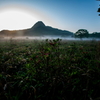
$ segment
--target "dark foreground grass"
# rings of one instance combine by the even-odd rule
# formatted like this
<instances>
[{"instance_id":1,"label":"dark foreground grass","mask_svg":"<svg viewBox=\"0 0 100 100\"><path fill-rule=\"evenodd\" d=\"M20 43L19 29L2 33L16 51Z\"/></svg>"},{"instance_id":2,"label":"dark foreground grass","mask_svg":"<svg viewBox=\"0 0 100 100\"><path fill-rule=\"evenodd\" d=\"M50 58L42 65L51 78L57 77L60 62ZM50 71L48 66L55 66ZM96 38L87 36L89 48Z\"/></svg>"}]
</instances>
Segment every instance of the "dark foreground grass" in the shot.
<instances>
[{"instance_id":1,"label":"dark foreground grass","mask_svg":"<svg viewBox=\"0 0 100 100\"><path fill-rule=\"evenodd\" d=\"M20 40L1 41L0 46L0 100L100 100L100 42L98 41L61 41L60 39L54 40L48 40L48 39L45 41L38 41L34 40L30 41L31 40L24 41Z\"/></svg>"}]
</instances>

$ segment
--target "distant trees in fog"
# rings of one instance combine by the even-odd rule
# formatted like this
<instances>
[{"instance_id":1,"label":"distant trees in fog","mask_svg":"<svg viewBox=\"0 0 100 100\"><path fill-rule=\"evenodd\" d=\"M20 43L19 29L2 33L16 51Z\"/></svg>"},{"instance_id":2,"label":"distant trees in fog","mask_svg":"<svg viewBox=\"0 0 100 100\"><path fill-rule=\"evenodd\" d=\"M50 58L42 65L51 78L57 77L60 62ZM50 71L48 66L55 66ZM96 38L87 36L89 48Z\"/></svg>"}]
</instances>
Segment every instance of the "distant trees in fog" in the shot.
<instances>
[{"instance_id":1,"label":"distant trees in fog","mask_svg":"<svg viewBox=\"0 0 100 100\"><path fill-rule=\"evenodd\" d=\"M89 36L89 32L85 29L80 29L75 33L75 37L83 38L84 37L88 37Z\"/></svg>"},{"instance_id":2,"label":"distant trees in fog","mask_svg":"<svg viewBox=\"0 0 100 100\"><path fill-rule=\"evenodd\" d=\"M91 34L89 34L89 37L100 38L100 32L94 32Z\"/></svg>"},{"instance_id":3,"label":"distant trees in fog","mask_svg":"<svg viewBox=\"0 0 100 100\"><path fill-rule=\"evenodd\" d=\"M85 29L79 29L74 35L74 37L79 38L86 38L90 37L95 38L100 38L100 32L96 32L90 33Z\"/></svg>"}]
</instances>

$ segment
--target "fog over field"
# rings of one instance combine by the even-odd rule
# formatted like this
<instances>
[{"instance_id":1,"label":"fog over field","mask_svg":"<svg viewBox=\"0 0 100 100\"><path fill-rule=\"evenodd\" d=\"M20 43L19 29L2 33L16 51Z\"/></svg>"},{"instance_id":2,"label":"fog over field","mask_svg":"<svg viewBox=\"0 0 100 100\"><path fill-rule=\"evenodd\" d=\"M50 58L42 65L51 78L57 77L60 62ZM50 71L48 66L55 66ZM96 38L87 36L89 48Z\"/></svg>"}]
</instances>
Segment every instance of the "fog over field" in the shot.
<instances>
[{"instance_id":1,"label":"fog over field","mask_svg":"<svg viewBox=\"0 0 100 100\"><path fill-rule=\"evenodd\" d=\"M23 36L19 37L6 37L0 38L0 40L12 40L10 39L14 40L18 39L19 40L36 40L34 39L39 40L52 39L50 40L54 39L58 39L57 38L64 40L77 40L81 41L79 40L86 41L92 41L90 40L100 41L100 38L80 38L68 37L54 36L43 36L39 37L37 36L33 37L32 35L32 37L26 36Z\"/></svg>"}]
</instances>

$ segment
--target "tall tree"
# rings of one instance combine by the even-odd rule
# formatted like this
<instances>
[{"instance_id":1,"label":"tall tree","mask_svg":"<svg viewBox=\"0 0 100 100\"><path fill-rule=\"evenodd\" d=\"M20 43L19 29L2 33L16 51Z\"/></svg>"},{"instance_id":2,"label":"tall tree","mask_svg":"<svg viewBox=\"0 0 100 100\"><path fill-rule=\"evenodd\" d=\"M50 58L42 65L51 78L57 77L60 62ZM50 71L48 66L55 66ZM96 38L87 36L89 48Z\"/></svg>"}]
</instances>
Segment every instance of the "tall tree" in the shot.
<instances>
[{"instance_id":1,"label":"tall tree","mask_svg":"<svg viewBox=\"0 0 100 100\"><path fill-rule=\"evenodd\" d=\"M83 38L84 37L88 37L89 36L89 32L85 29L80 29L75 33L75 37Z\"/></svg>"}]
</instances>

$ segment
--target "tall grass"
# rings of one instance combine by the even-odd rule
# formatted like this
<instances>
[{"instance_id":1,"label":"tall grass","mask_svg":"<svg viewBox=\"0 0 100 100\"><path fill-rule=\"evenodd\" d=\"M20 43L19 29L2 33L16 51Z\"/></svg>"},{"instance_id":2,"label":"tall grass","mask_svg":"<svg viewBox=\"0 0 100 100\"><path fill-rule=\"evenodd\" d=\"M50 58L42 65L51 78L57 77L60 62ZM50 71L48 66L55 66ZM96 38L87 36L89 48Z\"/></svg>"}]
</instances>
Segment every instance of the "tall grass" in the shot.
<instances>
[{"instance_id":1,"label":"tall grass","mask_svg":"<svg viewBox=\"0 0 100 100\"><path fill-rule=\"evenodd\" d=\"M100 42L98 41L61 41L61 39L57 39L51 40L46 39L45 41L40 41L34 40L36 41L30 40L24 41L12 40L0 43L0 100L53 100L99 100L100 98Z\"/></svg>"}]
</instances>

